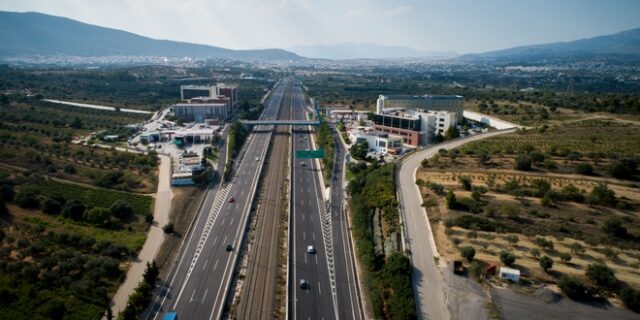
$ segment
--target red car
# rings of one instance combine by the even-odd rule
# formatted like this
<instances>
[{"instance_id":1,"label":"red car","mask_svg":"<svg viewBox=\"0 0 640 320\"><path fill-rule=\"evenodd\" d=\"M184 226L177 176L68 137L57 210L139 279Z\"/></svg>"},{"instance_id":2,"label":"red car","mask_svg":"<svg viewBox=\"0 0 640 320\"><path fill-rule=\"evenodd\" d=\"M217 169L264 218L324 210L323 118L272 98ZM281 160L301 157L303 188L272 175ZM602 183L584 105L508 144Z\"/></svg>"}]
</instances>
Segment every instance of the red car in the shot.
<instances>
[{"instance_id":1,"label":"red car","mask_svg":"<svg viewBox=\"0 0 640 320\"><path fill-rule=\"evenodd\" d=\"M234 203L235 202L235 198L234 197L230 197L229 202L230 203Z\"/></svg>"}]
</instances>

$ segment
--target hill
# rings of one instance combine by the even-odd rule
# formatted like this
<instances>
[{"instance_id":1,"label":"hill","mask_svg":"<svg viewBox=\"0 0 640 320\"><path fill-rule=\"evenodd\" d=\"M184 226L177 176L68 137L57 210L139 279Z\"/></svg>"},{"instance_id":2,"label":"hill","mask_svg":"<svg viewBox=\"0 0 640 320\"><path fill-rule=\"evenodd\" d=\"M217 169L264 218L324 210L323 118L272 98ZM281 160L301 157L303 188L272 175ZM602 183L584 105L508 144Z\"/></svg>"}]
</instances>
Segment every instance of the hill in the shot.
<instances>
[{"instance_id":1,"label":"hill","mask_svg":"<svg viewBox=\"0 0 640 320\"><path fill-rule=\"evenodd\" d=\"M456 54L452 52L427 52L414 49L409 47L397 46L387 46L369 43L339 43L341 44L327 45L295 46L287 49L299 55L310 58L343 60L350 59L385 59L408 58L438 58L455 56Z\"/></svg>"},{"instance_id":2,"label":"hill","mask_svg":"<svg viewBox=\"0 0 640 320\"><path fill-rule=\"evenodd\" d=\"M640 28L636 28L618 33L573 41L515 47L507 49L476 54L469 54L459 57L460 60L475 61L529 62L529 63L557 61L595 60L605 62L619 63L640 62Z\"/></svg>"},{"instance_id":3,"label":"hill","mask_svg":"<svg viewBox=\"0 0 640 320\"><path fill-rule=\"evenodd\" d=\"M119 30L92 25L66 18L30 12L26 13L6 12L0 12L0 57L10 57L30 55L40 55L44 56L61 55L93 57L108 56L155 56L224 59L281 60L297 60L301 58L295 54L281 49L243 50L234 50L205 45L164 40L158 40Z\"/></svg>"}]
</instances>

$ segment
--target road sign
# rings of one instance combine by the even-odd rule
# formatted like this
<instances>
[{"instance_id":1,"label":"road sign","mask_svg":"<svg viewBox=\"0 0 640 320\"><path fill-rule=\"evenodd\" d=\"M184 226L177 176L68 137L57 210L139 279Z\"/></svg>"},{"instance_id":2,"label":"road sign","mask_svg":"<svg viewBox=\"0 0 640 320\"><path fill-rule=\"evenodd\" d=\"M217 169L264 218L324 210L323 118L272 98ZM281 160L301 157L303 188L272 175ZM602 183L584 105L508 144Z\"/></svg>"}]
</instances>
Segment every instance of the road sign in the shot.
<instances>
[{"instance_id":1,"label":"road sign","mask_svg":"<svg viewBox=\"0 0 640 320\"><path fill-rule=\"evenodd\" d=\"M296 153L296 158L310 159L313 158L321 158L321 159L325 157L325 151L324 149L320 149L318 150L297 150Z\"/></svg>"}]
</instances>

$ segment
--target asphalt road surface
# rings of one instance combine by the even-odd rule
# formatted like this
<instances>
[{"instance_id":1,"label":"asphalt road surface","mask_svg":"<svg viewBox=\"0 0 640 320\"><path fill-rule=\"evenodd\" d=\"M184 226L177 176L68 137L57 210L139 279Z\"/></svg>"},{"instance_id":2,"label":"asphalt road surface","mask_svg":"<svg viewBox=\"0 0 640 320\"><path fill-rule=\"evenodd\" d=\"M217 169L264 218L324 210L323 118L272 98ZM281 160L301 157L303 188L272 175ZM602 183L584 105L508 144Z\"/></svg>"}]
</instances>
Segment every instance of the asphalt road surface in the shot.
<instances>
[{"instance_id":1,"label":"asphalt road surface","mask_svg":"<svg viewBox=\"0 0 640 320\"><path fill-rule=\"evenodd\" d=\"M437 254L433 237L425 208L421 206L422 198L415 184L415 175L421 161L426 158L430 158L437 154L439 149L452 149L469 142L515 131L511 130L497 131L467 137L436 145L417 152L403 161L400 169L398 185L400 198L400 206L403 216L407 242L410 250L413 268L412 281L419 319L432 319L436 320L452 318L448 308L444 292L444 281L435 263L434 258Z\"/></svg>"},{"instance_id":2,"label":"asphalt road surface","mask_svg":"<svg viewBox=\"0 0 640 320\"><path fill-rule=\"evenodd\" d=\"M336 319L338 316L335 292L335 280L330 276L328 251L332 251L330 243L331 229L324 228L321 221L323 210L325 206L322 193L323 183L319 176L320 170L317 163L314 159L301 159L295 158L295 151L313 149L310 140L310 128L305 126L294 126L293 143L294 157L291 162L293 168L291 185L292 197L292 210L290 244L290 262L289 295L290 303L289 318L294 319L314 319L323 320ZM305 114L303 92L297 85L294 89L294 119L305 120ZM308 284L306 288L301 288L300 283L303 279ZM313 246L315 252L308 253L308 246Z\"/></svg>"},{"instance_id":3,"label":"asphalt road surface","mask_svg":"<svg viewBox=\"0 0 640 320\"><path fill-rule=\"evenodd\" d=\"M160 319L163 314L169 311L177 311L179 319L219 319L222 315L238 255L237 250L247 226L247 221L264 158L271 138L271 126L259 126L254 129L238 159L234 177L228 184L221 184L217 192L210 192L201 208L196 221L170 272L167 283L157 299L159 307L155 307L149 318ZM262 119L276 119L286 81L281 81L275 89L263 113ZM228 252L227 245L233 249ZM254 161L257 156L261 161Z\"/></svg>"}]
</instances>

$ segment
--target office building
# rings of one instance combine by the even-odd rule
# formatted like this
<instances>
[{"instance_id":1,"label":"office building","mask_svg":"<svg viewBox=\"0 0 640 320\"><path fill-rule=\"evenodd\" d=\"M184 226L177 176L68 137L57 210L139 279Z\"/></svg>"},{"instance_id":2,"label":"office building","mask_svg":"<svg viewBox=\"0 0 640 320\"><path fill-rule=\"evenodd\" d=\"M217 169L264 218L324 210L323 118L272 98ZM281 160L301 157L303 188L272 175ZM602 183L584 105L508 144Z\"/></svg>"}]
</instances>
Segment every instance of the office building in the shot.
<instances>
[{"instance_id":1,"label":"office building","mask_svg":"<svg viewBox=\"0 0 640 320\"><path fill-rule=\"evenodd\" d=\"M204 86L192 85L180 85L181 95L181 100L186 100L199 97L213 97L218 95L218 90L217 86L213 85Z\"/></svg>"},{"instance_id":2,"label":"office building","mask_svg":"<svg viewBox=\"0 0 640 320\"><path fill-rule=\"evenodd\" d=\"M464 106L464 97L457 95L425 95L421 96L401 95L391 95L389 96L381 96L378 98L377 109L377 113L379 113L386 108L410 110L411 109L416 109L434 111L443 111L454 112L457 114L462 115Z\"/></svg>"},{"instance_id":3,"label":"office building","mask_svg":"<svg viewBox=\"0 0 640 320\"><path fill-rule=\"evenodd\" d=\"M423 146L433 142L435 137L439 134L443 135L450 128L456 126L457 122L457 114L453 112L441 111L430 111L426 112L415 110L397 111L392 112L388 111L382 113L373 115L373 126L375 130L384 132L402 137L404 144L412 147Z\"/></svg>"},{"instance_id":4,"label":"office building","mask_svg":"<svg viewBox=\"0 0 640 320\"><path fill-rule=\"evenodd\" d=\"M177 103L172 106L173 110L175 116L183 121L203 123L207 120L211 120L222 121L228 117L230 109L230 98L219 96L214 97L198 97L185 100Z\"/></svg>"}]
</instances>

